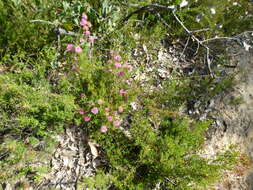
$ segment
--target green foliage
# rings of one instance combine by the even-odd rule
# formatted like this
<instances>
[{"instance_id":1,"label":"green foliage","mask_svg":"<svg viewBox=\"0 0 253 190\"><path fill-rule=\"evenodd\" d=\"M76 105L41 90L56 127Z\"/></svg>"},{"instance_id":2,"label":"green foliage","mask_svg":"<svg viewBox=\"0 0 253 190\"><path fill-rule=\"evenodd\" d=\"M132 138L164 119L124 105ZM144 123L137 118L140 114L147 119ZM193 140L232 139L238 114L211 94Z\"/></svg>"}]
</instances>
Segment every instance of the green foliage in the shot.
<instances>
[{"instance_id":1,"label":"green foliage","mask_svg":"<svg viewBox=\"0 0 253 190\"><path fill-rule=\"evenodd\" d=\"M64 126L71 124L76 106L74 103L74 97L70 95L63 95L55 94L50 91L50 84L46 83L45 78L41 79L41 73L36 69L37 73L33 73L28 69L24 69L16 74L11 74L11 73L0 76L0 127L1 141L0 150L2 158L0 164L1 171L5 171L0 176L1 181L7 180L11 181L17 179L28 173L39 175L40 171L37 171L36 167L30 167L31 163L36 162L36 160L40 160L41 162L50 158L49 154L55 144L50 135L54 135L63 131Z\"/></svg>"},{"instance_id":2,"label":"green foliage","mask_svg":"<svg viewBox=\"0 0 253 190\"><path fill-rule=\"evenodd\" d=\"M203 78L196 73L197 78L176 79L162 83L163 90L151 92L147 92L142 89L137 81L130 80L132 76L131 70L126 63L131 57L132 49L146 41L151 49L156 45L169 33L171 37L170 41L185 38L186 33L170 12L144 11L131 17L127 22L121 22L126 16L136 10L135 1L104 0L94 1L89 0L69 1L29 0L24 1L12 0L2 0L0 4L0 73L0 160L0 181L14 181L24 176L35 182L40 182L42 173L46 173L50 170L46 164L54 148L55 143L52 138L56 134L61 133L65 126L75 125L84 128L91 139L101 145L107 164L99 169L95 177L80 180L79 188L85 187L105 189L111 188L124 189L153 189L158 183L162 189L194 189L205 187L217 178L221 169L231 166L235 161L236 156L230 152L223 153L214 160L209 160L199 156L198 152L202 149L206 130L210 122L196 122L178 113L181 107L198 99L203 102L233 86L231 78L222 77L218 81L208 76ZM234 6L230 1L195 1L191 0L188 8L178 8L176 14L191 31L209 27L210 29L197 35L201 40L218 35L233 35L248 29L252 23L251 16L239 17L251 11L252 6L245 0L240 2L240 6ZM98 37L94 45L80 42L79 36L61 36L60 47L57 41L57 36L53 29L60 27L76 33L81 36L80 17L85 11L92 26L91 30L92 34ZM78 45L84 50L80 55L65 50L67 43ZM163 5L178 5L182 2L178 0L168 1L160 0L155 3ZM155 2L151 0L138 1L138 6L144 6ZM136 111L132 111L132 102L138 102L141 108ZM53 25L30 21L36 19L50 21ZM196 16L201 13L205 14L200 22L196 22ZM113 59L120 54L122 58L119 62ZM42 162L40 166L33 166L38 159ZM211 7L215 8L216 14L210 12ZM217 28L217 24L222 24L224 28ZM115 63L120 63L122 67L115 67ZM91 112L95 107L99 113ZM109 115L114 121L108 120ZM110 54L110 50L117 50ZM222 75L217 71L217 76ZM94 56L88 56L90 52ZM125 122L127 117L129 123Z\"/></svg>"},{"instance_id":3,"label":"green foliage","mask_svg":"<svg viewBox=\"0 0 253 190\"><path fill-rule=\"evenodd\" d=\"M46 90L37 90L27 85L19 85L14 82L10 80L10 78L5 76L1 76L0 81L1 90L0 95L0 101L1 115L5 115L5 118L1 120L1 132L8 131L15 131L16 135L21 135L22 131L28 130L33 135L44 136L45 132L48 132L61 130L65 123L69 122L73 117L73 112L75 108L74 101L73 97L65 95L61 95L53 94Z\"/></svg>"},{"instance_id":4,"label":"green foliage","mask_svg":"<svg viewBox=\"0 0 253 190\"><path fill-rule=\"evenodd\" d=\"M200 157L196 152L201 149L204 138L204 131L211 122L191 123L186 119L180 118L175 120L165 115L157 130L153 129L149 121L142 116L146 114L141 112L134 113L130 130L131 136L127 137L120 130L110 130L107 134L103 135L96 134L94 137L103 148L110 164L103 175L105 180L101 181L100 177L92 179L94 182L90 184L90 180L84 180L81 187L88 186L93 188L97 188L103 185L104 189L112 184L119 189L153 189L159 182L167 189L193 189L206 185L214 180L218 177L218 171L232 161L234 157L224 159L219 159L221 162L210 160Z\"/></svg>"},{"instance_id":5,"label":"green foliage","mask_svg":"<svg viewBox=\"0 0 253 190\"><path fill-rule=\"evenodd\" d=\"M0 147L1 157L0 165L1 171L0 177L1 181L7 181L11 183L21 179L25 176L35 179L36 177L38 180L41 178L41 174L45 173L45 170L49 171L48 164L52 150L54 147L55 142L51 139L47 138L44 138L45 141L42 141L33 137L37 141L36 145L31 143L29 138L28 138L22 142L20 138L14 139L9 137L4 139L4 143L1 143ZM45 146L47 148L38 148L41 146ZM40 163L37 165L33 164L35 163ZM45 168L43 173L42 168Z\"/></svg>"}]
</instances>

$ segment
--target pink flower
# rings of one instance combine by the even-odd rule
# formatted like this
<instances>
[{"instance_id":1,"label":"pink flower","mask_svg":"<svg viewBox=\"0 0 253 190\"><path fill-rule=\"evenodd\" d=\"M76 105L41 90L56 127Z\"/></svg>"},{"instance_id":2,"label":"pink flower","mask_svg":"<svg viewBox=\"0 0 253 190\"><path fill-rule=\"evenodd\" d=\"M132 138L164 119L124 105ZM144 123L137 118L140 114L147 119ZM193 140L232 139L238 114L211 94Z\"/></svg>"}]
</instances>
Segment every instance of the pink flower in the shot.
<instances>
[{"instance_id":1,"label":"pink flower","mask_svg":"<svg viewBox=\"0 0 253 190\"><path fill-rule=\"evenodd\" d=\"M121 68L123 66L119 63L115 63L114 66L118 68Z\"/></svg>"},{"instance_id":2,"label":"pink flower","mask_svg":"<svg viewBox=\"0 0 253 190\"><path fill-rule=\"evenodd\" d=\"M73 51L74 49L74 45L72 44L68 44L66 48L67 51Z\"/></svg>"},{"instance_id":3,"label":"pink flower","mask_svg":"<svg viewBox=\"0 0 253 190\"><path fill-rule=\"evenodd\" d=\"M124 109L121 105L119 108L118 106L118 112L121 113L125 110Z\"/></svg>"},{"instance_id":4,"label":"pink flower","mask_svg":"<svg viewBox=\"0 0 253 190\"><path fill-rule=\"evenodd\" d=\"M108 129L107 126L103 125L100 127L100 131L103 133L107 132Z\"/></svg>"},{"instance_id":5,"label":"pink flower","mask_svg":"<svg viewBox=\"0 0 253 190\"><path fill-rule=\"evenodd\" d=\"M90 121L91 117L88 116L84 116L83 118L85 122L86 122Z\"/></svg>"},{"instance_id":6,"label":"pink flower","mask_svg":"<svg viewBox=\"0 0 253 190\"><path fill-rule=\"evenodd\" d=\"M110 69L108 69L107 72L116 72L114 70Z\"/></svg>"},{"instance_id":7,"label":"pink flower","mask_svg":"<svg viewBox=\"0 0 253 190\"><path fill-rule=\"evenodd\" d=\"M97 114L99 110L97 109L99 108L95 107L91 109L91 111L93 114Z\"/></svg>"},{"instance_id":8,"label":"pink flower","mask_svg":"<svg viewBox=\"0 0 253 190\"><path fill-rule=\"evenodd\" d=\"M82 18L80 22L81 27L82 26L87 25L87 20L84 18Z\"/></svg>"},{"instance_id":9,"label":"pink flower","mask_svg":"<svg viewBox=\"0 0 253 190\"><path fill-rule=\"evenodd\" d=\"M127 68L130 70L128 71L132 71L133 67L130 65L129 64Z\"/></svg>"},{"instance_id":10,"label":"pink flower","mask_svg":"<svg viewBox=\"0 0 253 190\"><path fill-rule=\"evenodd\" d=\"M79 112L82 116L85 112L83 109L80 109Z\"/></svg>"},{"instance_id":11,"label":"pink flower","mask_svg":"<svg viewBox=\"0 0 253 190\"><path fill-rule=\"evenodd\" d=\"M89 36L90 35L90 31L84 31L84 33L82 33L86 36Z\"/></svg>"},{"instance_id":12,"label":"pink flower","mask_svg":"<svg viewBox=\"0 0 253 190\"><path fill-rule=\"evenodd\" d=\"M79 46L78 45L75 49L75 52L79 54L80 53L82 52L82 48Z\"/></svg>"},{"instance_id":13,"label":"pink flower","mask_svg":"<svg viewBox=\"0 0 253 190\"><path fill-rule=\"evenodd\" d=\"M112 116L108 116L107 118L110 123L113 119L113 117Z\"/></svg>"},{"instance_id":14,"label":"pink flower","mask_svg":"<svg viewBox=\"0 0 253 190\"><path fill-rule=\"evenodd\" d=\"M114 60L116 61L120 61L121 60L121 56L114 56Z\"/></svg>"},{"instance_id":15,"label":"pink flower","mask_svg":"<svg viewBox=\"0 0 253 190\"><path fill-rule=\"evenodd\" d=\"M86 14L84 12L82 15L82 19L83 19L87 20L88 18Z\"/></svg>"},{"instance_id":16,"label":"pink flower","mask_svg":"<svg viewBox=\"0 0 253 190\"><path fill-rule=\"evenodd\" d=\"M99 99L98 102L99 105L101 105L105 102L101 99Z\"/></svg>"},{"instance_id":17,"label":"pink flower","mask_svg":"<svg viewBox=\"0 0 253 190\"><path fill-rule=\"evenodd\" d=\"M95 39L97 39L93 36L89 36L89 38L88 42L92 44L93 44Z\"/></svg>"},{"instance_id":18,"label":"pink flower","mask_svg":"<svg viewBox=\"0 0 253 190\"><path fill-rule=\"evenodd\" d=\"M80 94L81 97L85 97L86 95L83 93Z\"/></svg>"},{"instance_id":19,"label":"pink flower","mask_svg":"<svg viewBox=\"0 0 253 190\"><path fill-rule=\"evenodd\" d=\"M89 31L89 27L86 25L84 25L83 28L84 31Z\"/></svg>"},{"instance_id":20,"label":"pink flower","mask_svg":"<svg viewBox=\"0 0 253 190\"><path fill-rule=\"evenodd\" d=\"M119 94L123 95L128 94L126 93L128 92L123 89L122 88L119 92Z\"/></svg>"},{"instance_id":21,"label":"pink flower","mask_svg":"<svg viewBox=\"0 0 253 190\"><path fill-rule=\"evenodd\" d=\"M113 124L116 128L117 127L121 125L121 121L117 120L113 122Z\"/></svg>"},{"instance_id":22,"label":"pink flower","mask_svg":"<svg viewBox=\"0 0 253 190\"><path fill-rule=\"evenodd\" d=\"M79 39L80 43L83 43L85 41L82 37Z\"/></svg>"},{"instance_id":23,"label":"pink flower","mask_svg":"<svg viewBox=\"0 0 253 190\"><path fill-rule=\"evenodd\" d=\"M105 112L109 112L110 110L111 109L107 107L106 109L105 107Z\"/></svg>"}]
</instances>

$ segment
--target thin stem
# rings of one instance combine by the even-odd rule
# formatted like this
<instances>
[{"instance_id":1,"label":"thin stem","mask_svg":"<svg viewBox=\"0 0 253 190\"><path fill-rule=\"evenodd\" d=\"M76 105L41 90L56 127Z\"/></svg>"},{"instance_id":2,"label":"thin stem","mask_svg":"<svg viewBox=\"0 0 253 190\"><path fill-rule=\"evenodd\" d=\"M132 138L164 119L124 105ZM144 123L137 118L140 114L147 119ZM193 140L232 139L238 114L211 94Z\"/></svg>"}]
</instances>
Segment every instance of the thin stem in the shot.
<instances>
[{"instance_id":1,"label":"thin stem","mask_svg":"<svg viewBox=\"0 0 253 190\"><path fill-rule=\"evenodd\" d=\"M238 40L238 38L230 37L214 37L216 38L212 38L200 41L201 43L205 43L211 41L223 39L230 40Z\"/></svg>"},{"instance_id":2,"label":"thin stem","mask_svg":"<svg viewBox=\"0 0 253 190\"><path fill-rule=\"evenodd\" d=\"M30 22L34 23L35 22L39 22L52 25L56 25L55 24L49 21L41 20L31 20Z\"/></svg>"},{"instance_id":3,"label":"thin stem","mask_svg":"<svg viewBox=\"0 0 253 190\"><path fill-rule=\"evenodd\" d=\"M190 38L190 36L189 36L183 50L180 56L180 58L183 56L186 49L188 45Z\"/></svg>"}]
</instances>

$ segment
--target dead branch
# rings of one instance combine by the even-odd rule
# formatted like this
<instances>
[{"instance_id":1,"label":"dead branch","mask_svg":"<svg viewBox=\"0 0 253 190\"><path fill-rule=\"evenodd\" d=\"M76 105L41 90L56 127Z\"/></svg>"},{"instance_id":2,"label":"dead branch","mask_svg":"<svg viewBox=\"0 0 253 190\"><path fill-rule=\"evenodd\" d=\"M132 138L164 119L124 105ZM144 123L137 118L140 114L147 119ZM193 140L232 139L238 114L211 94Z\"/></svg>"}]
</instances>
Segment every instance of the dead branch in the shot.
<instances>
[{"instance_id":1,"label":"dead branch","mask_svg":"<svg viewBox=\"0 0 253 190\"><path fill-rule=\"evenodd\" d=\"M142 13L146 11L157 12L170 11L175 9L175 6L166 6L155 4L149 4L151 5L147 5L142 7L131 13L126 17L123 20L123 22L127 21L129 18L136 14L138 14Z\"/></svg>"}]
</instances>

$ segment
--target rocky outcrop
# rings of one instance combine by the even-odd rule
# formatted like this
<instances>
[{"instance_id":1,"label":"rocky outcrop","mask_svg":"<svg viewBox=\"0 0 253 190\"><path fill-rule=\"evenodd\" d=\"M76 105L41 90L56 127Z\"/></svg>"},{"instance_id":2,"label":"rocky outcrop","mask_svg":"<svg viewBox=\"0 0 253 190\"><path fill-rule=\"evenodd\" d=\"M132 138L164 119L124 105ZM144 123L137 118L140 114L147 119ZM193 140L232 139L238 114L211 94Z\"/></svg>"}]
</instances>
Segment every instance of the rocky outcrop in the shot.
<instances>
[{"instance_id":1,"label":"rocky outcrop","mask_svg":"<svg viewBox=\"0 0 253 190\"><path fill-rule=\"evenodd\" d=\"M229 93L224 93L218 97L214 97L208 107L211 111L207 114L209 118L214 120L216 122L209 129L208 134L209 138L206 143L204 155L210 157L214 156L217 152L230 149L231 145L235 145L237 150L248 155L249 159L253 162L253 51L242 50L236 55L231 56L230 64L237 65L236 70L240 72L236 75L235 85ZM235 170L231 171L225 171L223 179L218 183L214 185L214 188L218 190L253 190L253 169L249 162L247 164L235 166Z\"/></svg>"}]
</instances>

